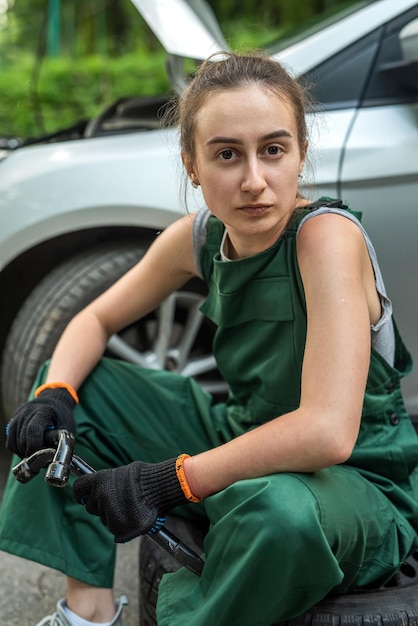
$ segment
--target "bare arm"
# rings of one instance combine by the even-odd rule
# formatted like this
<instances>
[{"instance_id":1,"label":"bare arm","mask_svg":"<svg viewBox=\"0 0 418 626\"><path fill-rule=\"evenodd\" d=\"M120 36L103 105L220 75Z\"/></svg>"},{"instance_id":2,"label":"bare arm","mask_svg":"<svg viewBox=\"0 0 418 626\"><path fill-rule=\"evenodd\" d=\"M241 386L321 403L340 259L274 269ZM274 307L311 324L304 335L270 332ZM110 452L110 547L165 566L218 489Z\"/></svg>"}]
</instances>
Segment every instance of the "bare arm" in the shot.
<instances>
[{"instance_id":1,"label":"bare arm","mask_svg":"<svg viewBox=\"0 0 418 626\"><path fill-rule=\"evenodd\" d=\"M309 472L346 461L353 449L359 430L362 406L370 358L370 322L379 307L371 265L364 240L358 228L342 216L324 215L311 220L303 226L297 241L298 259L306 295L308 322L306 349L303 362L301 400L299 408L245 434L220 447L187 459L184 466L191 490L197 496L203 497L216 492L241 479L288 471Z\"/></svg>"},{"instance_id":2,"label":"bare arm","mask_svg":"<svg viewBox=\"0 0 418 626\"><path fill-rule=\"evenodd\" d=\"M197 274L194 263L192 244L192 228L193 216L188 215L173 224L160 234L142 259L128 272L102 295L80 312L68 325L59 341L53 354L46 382L65 382L77 389L97 363L104 351L108 340L111 335L153 310L171 293L187 282L188 279Z\"/></svg>"}]
</instances>

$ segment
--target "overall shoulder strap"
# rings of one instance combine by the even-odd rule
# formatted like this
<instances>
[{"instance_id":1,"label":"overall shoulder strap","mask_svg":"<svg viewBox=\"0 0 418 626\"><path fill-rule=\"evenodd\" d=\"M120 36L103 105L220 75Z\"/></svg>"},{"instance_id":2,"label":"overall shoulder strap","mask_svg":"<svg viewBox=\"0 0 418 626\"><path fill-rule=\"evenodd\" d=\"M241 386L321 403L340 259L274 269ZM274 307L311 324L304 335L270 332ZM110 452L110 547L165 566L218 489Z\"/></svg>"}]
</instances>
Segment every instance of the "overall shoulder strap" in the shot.
<instances>
[{"instance_id":1,"label":"overall shoulder strap","mask_svg":"<svg viewBox=\"0 0 418 626\"><path fill-rule=\"evenodd\" d=\"M345 210L353 214L361 222L362 212L360 211L356 211L352 209L340 199L337 199L326 196L321 196L317 201L313 202L306 206L302 208L302 213L305 211L310 212L322 207L327 208L336 208Z\"/></svg>"}]
</instances>

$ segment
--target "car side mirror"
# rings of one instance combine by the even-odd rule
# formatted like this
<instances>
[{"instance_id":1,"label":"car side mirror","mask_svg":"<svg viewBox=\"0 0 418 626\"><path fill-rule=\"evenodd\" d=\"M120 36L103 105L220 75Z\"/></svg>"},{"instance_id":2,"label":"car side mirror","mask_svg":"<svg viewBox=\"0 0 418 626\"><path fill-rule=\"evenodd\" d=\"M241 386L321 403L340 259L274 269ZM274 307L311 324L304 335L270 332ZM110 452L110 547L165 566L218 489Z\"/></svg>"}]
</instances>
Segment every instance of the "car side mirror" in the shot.
<instances>
[{"instance_id":1,"label":"car side mirror","mask_svg":"<svg viewBox=\"0 0 418 626\"><path fill-rule=\"evenodd\" d=\"M415 93L418 92L418 19L414 19L403 28L399 34L399 41L402 53L402 60L390 63L383 64L379 69L389 78L399 83L406 91Z\"/></svg>"},{"instance_id":2,"label":"car side mirror","mask_svg":"<svg viewBox=\"0 0 418 626\"><path fill-rule=\"evenodd\" d=\"M406 25L400 32L399 37L403 56L405 61L415 62L418 61L418 18L411 22Z\"/></svg>"}]
</instances>

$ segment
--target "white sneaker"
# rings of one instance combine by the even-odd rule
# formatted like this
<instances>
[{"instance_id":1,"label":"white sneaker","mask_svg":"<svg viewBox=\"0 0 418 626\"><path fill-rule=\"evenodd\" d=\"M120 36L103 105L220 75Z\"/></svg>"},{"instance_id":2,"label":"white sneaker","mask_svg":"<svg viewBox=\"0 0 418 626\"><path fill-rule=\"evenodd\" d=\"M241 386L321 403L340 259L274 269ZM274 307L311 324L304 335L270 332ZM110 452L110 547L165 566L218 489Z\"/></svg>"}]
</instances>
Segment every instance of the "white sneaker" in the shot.
<instances>
[{"instance_id":1,"label":"white sneaker","mask_svg":"<svg viewBox=\"0 0 418 626\"><path fill-rule=\"evenodd\" d=\"M65 603L64 597L57 602L56 610L53 614L42 619L36 626L72 626L65 613L64 609ZM127 596L120 596L120 598L116 599L115 603L117 610L115 616L111 622L111 626L123 626L121 616L124 606L128 604Z\"/></svg>"}]
</instances>

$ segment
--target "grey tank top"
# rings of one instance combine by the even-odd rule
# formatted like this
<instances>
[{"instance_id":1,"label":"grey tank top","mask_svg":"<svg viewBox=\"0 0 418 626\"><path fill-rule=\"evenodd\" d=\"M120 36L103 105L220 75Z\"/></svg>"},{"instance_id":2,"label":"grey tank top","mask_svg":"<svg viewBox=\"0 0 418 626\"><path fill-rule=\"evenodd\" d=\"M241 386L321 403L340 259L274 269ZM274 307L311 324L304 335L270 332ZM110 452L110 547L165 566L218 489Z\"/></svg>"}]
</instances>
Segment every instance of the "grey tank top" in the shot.
<instances>
[{"instance_id":1,"label":"grey tank top","mask_svg":"<svg viewBox=\"0 0 418 626\"><path fill-rule=\"evenodd\" d=\"M321 214L328 213L334 213L349 219L358 226L364 237L374 272L375 278L376 289L379 296L381 307L381 317L375 325L371 325L371 340L372 348L378 352L392 367L394 363L395 353L395 338L392 315L392 304L388 297L375 250L367 233L357 218L346 210L337 208L324 206L319 208L312 212L307 214L301 221L298 228L298 232L305 223L310 219ZM207 207L202 207L195 216L193 227L193 245L196 268L201 276L200 259L200 252L206 240L206 227L207 221L211 214Z\"/></svg>"}]
</instances>

